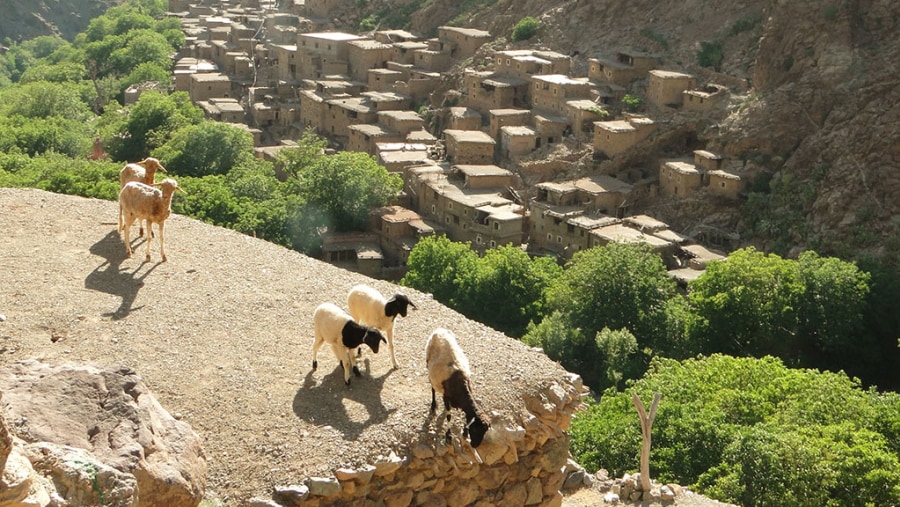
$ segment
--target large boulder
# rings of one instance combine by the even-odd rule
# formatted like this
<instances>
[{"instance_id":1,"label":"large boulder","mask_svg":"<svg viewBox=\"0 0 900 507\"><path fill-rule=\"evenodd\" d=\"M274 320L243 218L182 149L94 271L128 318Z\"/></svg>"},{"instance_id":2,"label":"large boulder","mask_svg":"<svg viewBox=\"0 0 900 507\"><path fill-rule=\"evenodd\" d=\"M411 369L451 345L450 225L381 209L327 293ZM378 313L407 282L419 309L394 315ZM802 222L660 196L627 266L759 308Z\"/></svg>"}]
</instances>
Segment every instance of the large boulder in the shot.
<instances>
[{"instance_id":1,"label":"large boulder","mask_svg":"<svg viewBox=\"0 0 900 507\"><path fill-rule=\"evenodd\" d=\"M87 450L103 464L136 478L139 506L195 507L202 499L206 481L206 462L199 437L188 424L175 419L157 402L139 376L129 368L102 368L86 365L67 364L51 366L31 359L0 367L0 384L12 433L30 443L48 442L56 445L34 447L31 454L33 458L64 446ZM115 480L127 484L127 475Z\"/></svg>"}]
</instances>

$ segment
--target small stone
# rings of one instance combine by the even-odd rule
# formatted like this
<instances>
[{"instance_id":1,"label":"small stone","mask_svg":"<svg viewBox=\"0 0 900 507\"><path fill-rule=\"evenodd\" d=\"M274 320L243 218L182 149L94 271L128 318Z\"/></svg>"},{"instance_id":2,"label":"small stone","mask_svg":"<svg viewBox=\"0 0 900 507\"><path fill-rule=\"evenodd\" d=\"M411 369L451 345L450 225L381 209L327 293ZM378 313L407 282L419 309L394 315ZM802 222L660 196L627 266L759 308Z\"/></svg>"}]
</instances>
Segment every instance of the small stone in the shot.
<instances>
[{"instance_id":1,"label":"small stone","mask_svg":"<svg viewBox=\"0 0 900 507\"><path fill-rule=\"evenodd\" d=\"M619 495L611 492L604 494L604 502L612 504L618 504L620 500Z\"/></svg>"}]
</instances>

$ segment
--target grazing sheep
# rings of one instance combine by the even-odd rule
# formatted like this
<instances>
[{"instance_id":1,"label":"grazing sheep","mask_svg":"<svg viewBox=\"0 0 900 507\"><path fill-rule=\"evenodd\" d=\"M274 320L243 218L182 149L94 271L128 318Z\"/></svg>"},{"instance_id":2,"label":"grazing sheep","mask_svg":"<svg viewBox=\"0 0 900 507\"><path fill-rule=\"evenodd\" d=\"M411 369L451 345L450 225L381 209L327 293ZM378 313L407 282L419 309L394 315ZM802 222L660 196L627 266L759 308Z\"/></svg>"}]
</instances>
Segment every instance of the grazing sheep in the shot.
<instances>
[{"instance_id":1,"label":"grazing sheep","mask_svg":"<svg viewBox=\"0 0 900 507\"><path fill-rule=\"evenodd\" d=\"M152 231L153 222L159 224L160 250L162 260L164 263L167 259L164 249L164 224L171 211L171 202L173 194L176 190L182 191L175 180L169 178L152 186L137 182L129 182L121 190L119 196L120 213L119 232L124 231L124 240L128 257L133 254L130 241L130 228L135 220L146 220L148 231ZM146 260L150 262L150 253L152 238L152 234L148 234Z\"/></svg>"},{"instance_id":2,"label":"grazing sheep","mask_svg":"<svg viewBox=\"0 0 900 507\"><path fill-rule=\"evenodd\" d=\"M157 158L148 157L139 162L126 164L120 171L120 191L128 183L134 181L143 183L147 185L153 185L155 181L155 175L157 170L161 170L164 174L168 172L160 163ZM144 233L144 228L143 223L139 223L140 228L139 233L139 237L143 237ZM122 211L120 206L119 212L120 216L119 220L121 224L121 215Z\"/></svg>"},{"instance_id":3,"label":"grazing sheep","mask_svg":"<svg viewBox=\"0 0 900 507\"><path fill-rule=\"evenodd\" d=\"M333 303L322 303L316 309L313 316L315 340L313 347L313 358L312 369L317 370L317 356L319 348L326 342L330 344L336 358L340 361L343 368L345 384L350 385L350 374L351 367L355 375L360 376L352 349L359 347L364 343L370 347L374 353L378 353L380 343L386 340L378 330L361 325L354 321L352 317Z\"/></svg>"},{"instance_id":4,"label":"grazing sheep","mask_svg":"<svg viewBox=\"0 0 900 507\"><path fill-rule=\"evenodd\" d=\"M369 286L360 284L353 287L348 294L348 306L350 315L359 323L373 327L382 331L386 334L393 368L399 368L395 355L393 340L393 333L394 321L398 315L406 318L408 307L417 308L406 295L399 293L386 300L379 291Z\"/></svg>"},{"instance_id":5,"label":"grazing sheep","mask_svg":"<svg viewBox=\"0 0 900 507\"><path fill-rule=\"evenodd\" d=\"M476 404L472 394L469 364L453 333L446 329L438 328L430 336L426 345L426 362L432 389L431 413L436 411L435 392L442 393L448 423L450 419L450 408L459 408L466 414L466 424L463 431L463 437L469 437L472 447L478 448L490 426L488 419ZM447 437L449 440L450 432L448 427Z\"/></svg>"}]
</instances>

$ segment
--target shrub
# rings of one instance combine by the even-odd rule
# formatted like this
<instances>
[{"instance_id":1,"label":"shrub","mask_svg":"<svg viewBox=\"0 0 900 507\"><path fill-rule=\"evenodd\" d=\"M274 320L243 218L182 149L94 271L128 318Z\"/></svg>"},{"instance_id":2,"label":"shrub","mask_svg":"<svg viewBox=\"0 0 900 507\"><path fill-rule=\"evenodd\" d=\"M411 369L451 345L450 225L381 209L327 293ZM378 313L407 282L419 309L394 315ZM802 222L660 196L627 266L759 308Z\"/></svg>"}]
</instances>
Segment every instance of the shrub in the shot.
<instances>
[{"instance_id":1,"label":"shrub","mask_svg":"<svg viewBox=\"0 0 900 507\"><path fill-rule=\"evenodd\" d=\"M540 26L540 21L533 17L528 16L521 19L514 27L512 32L511 39L513 42L527 40L534 36Z\"/></svg>"},{"instance_id":2,"label":"shrub","mask_svg":"<svg viewBox=\"0 0 900 507\"><path fill-rule=\"evenodd\" d=\"M701 41L701 47L697 54L698 64L703 67L711 67L717 71L719 70L724 57L723 50L721 43L716 41L711 42L707 41Z\"/></svg>"}]
</instances>

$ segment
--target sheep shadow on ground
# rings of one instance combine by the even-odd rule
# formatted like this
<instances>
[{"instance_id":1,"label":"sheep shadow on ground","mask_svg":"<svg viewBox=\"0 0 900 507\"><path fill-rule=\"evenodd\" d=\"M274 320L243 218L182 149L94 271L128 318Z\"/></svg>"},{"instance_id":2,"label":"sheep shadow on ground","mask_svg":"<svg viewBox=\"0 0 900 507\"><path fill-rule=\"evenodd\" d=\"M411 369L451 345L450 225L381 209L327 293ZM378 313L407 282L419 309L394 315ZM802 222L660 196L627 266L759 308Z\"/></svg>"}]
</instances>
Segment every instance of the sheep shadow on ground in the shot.
<instances>
[{"instance_id":1,"label":"sheep shadow on ground","mask_svg":"<svg viewBox=\"0 0 900 507\"><path fill-rule=\"evenodd\" d=\"M316 383L315 372L311 370L305 375L303 386L296 392L292 405L293 412L299 418L317 426L329 426L341 432L345 440L356 440L367 428L385 421L396 409L388 409L382 402L381 394L386 380L394 370L390 370L380 377L370 377L368 360L364 360L363 376L356 376L351 373L351 385L344 385L343 369L339 363ZM323 366L320 361L320 373Z\"/></svg>"},{"instance_id":2,"label":"sheep shadow on ground","mask_svg":"<svg viewBox=\"0 0 900 507\"><path fill-rule=\"evenodd\" d=\"M90 247L90 253L103 257L106 260L85 277L85 288L118 296L122 298L119 308L112 312L104 313L103 316L110 317L114 320L120 320L128 316L132 310L139 309L132 306L140 289L144 284L143 280L160 264L158 263L152 266L139 277L134 276L148 262L144 261L132 272L128 272L126 268L122 268L122 262L126 259L124 243L116 229L108 233L101 239Z\"/></svg>"}]
</instances>

